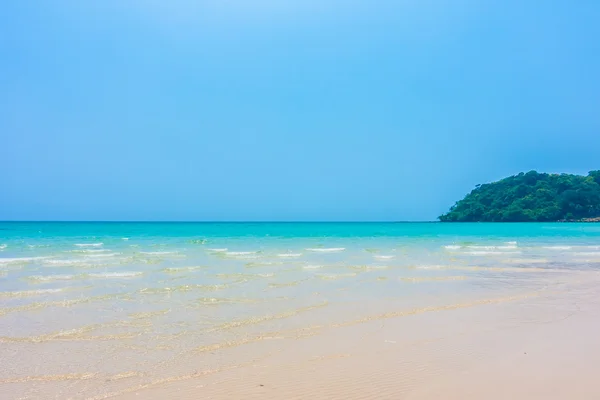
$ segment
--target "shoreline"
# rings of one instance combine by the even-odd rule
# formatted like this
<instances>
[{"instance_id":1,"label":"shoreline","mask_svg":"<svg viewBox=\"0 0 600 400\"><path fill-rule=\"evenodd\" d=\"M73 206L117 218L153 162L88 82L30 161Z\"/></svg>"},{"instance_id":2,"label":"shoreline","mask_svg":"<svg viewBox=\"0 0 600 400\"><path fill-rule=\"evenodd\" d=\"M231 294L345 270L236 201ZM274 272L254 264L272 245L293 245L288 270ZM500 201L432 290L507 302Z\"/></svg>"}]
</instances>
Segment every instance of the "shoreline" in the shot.
<instances>
[{"instance_id":1,"label":"shoreline","mask_svg":"<svg viewBox=\"0 0 600 400\"><path fill-rule=\"evenodd\" d=\"M600 350L595 344L594 333L600 325L600 301L594 299L574 306L573 290L591 290L595 294L595 284L577 282L539 296L504 302L431 312L367 322L318 335L296 339L288 346L273 351L270 360L255 358L244 364L233 365L220 370L198 371L197 376L175 377L145 388L140 387L115 396L118 400L146 399L157 400L173 396L185 400L202 397L217 400L234 398L255 399L273 398L354 399L373 399L388 398L412 400L463 399L562 399L566 398L589 399L600 397L600 389L595 384L600 368L592 362L600 356Z\"/></svg>"}]
</instances>

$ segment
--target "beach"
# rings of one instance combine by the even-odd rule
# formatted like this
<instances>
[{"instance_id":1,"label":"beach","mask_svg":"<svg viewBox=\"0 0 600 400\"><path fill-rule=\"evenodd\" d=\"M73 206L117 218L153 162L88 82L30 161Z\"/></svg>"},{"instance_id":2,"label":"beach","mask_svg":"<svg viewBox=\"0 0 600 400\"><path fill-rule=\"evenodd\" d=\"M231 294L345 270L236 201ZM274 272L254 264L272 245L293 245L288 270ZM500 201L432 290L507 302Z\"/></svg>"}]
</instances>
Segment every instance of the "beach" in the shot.
<instances>
[{"instance_id":1,"label":"beach","mask_svg":"<svg viewBox=\"0 0 600 400\"><path fill-rule=\"evenodd\" d=\"M0 378L0 391L13 399L246 398L443 399L594 399L600 396L593 379L600 370L594 362L600 356L594 333L600 320L600 225L590 224L314 223L0 223Z\"/></svg>"}]
</instances>

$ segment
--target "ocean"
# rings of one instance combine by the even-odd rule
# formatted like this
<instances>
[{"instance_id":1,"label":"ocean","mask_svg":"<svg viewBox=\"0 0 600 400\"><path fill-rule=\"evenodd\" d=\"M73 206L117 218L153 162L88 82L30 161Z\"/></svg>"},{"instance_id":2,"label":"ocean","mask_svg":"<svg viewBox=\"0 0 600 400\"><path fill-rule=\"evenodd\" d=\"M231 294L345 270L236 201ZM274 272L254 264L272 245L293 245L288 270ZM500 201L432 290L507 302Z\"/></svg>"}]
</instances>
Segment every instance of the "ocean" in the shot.
<instances>
[{"instance_id":1,"label":"ocean","mask_svg":"<svg viewBox=\"0 0 600 400\"><path fill-rule=\"evenodd\" d=\"M0 388L15 398L56 398L95 399L116 397L181 381L197 380L249 365L270 365L284 352L294 352L297 359L314 351L311 357L325 357L327 346L299 351L297 346L319 338L352 340L352 336L335 333L350 327L420 315L452 315L453 310L474 309L491 312L506 303L532 305L531 299L564 290L565 285L575 285L585 296L594 293L600 269L600 224L556 223L529 224L377 223L236 223L0 222ZM532 315L510 314L510 320L525 324Z\"/></svg>"}]
</instances>

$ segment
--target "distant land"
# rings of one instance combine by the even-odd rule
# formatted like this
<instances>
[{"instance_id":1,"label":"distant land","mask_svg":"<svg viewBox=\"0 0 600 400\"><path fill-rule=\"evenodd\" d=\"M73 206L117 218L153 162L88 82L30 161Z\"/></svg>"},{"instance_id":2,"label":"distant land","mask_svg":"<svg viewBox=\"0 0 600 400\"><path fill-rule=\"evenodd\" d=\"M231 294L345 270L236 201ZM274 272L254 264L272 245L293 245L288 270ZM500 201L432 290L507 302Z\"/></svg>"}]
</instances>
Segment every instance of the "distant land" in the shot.
<instances>
[{"instance_id":1,"label":"distant land","mask_svg":"<svg viewBox=\"0 0 600 400\"><path fill-rule=\"evenodd\" d=\"M590 171L587 176L568 174L549 174L532 171L508 177L492 183L479 185L451 208L449 212L440 216L439 220L443 222L554 222L558 221L571 222L600 222L600 170Z\"/></svg>"}]
</instances>

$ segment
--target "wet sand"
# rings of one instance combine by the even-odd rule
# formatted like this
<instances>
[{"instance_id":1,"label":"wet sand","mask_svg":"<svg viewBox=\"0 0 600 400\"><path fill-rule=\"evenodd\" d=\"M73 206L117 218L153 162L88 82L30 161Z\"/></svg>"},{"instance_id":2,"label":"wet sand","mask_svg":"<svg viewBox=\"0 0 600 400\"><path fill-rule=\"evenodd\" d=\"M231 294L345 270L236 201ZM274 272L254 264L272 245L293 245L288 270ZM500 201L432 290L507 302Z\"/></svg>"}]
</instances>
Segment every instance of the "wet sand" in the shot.
<instances>
[{"instance_id":1,"label":"wet sand","mask_svg":"<svg viewBox=\"0 0 600 400\"><path fill-rule=\"evenodd\" d=\"M600 326L600 303L598 278L585 281L562 285L550 291L519 299L483 303L403 315L392 315L332 329L319 335L293 339L286 346L273 345L267 359L259 357L218 369L199 371L189 376L174 376L171 381L156 382L146 387L129 388L126 393L113 393L116 399L161 399L168 398L193 399L399 399L416 400L455 399L600 399L600 386L596 383L600 370L600 342L596 339ZM261 354L268 350L269 344L263 344ZM237 358L233 353L231 362Z\"/></svg>"}]
</instances>

